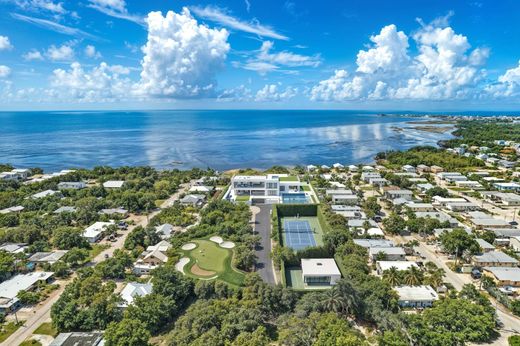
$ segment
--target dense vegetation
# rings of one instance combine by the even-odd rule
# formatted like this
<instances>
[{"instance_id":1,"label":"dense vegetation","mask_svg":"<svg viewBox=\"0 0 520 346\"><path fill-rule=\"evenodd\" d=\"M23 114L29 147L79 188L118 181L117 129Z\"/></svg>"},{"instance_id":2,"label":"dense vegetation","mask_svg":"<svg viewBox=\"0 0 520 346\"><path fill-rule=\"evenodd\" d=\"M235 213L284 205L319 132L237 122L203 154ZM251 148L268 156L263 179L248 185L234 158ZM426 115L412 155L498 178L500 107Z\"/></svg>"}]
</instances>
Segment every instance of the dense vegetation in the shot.
<instances>
[{"instance_id":1,"label":"dense vegetation","mask_svg":"<svg viewBox=\"0 0 520 346\"><path fill-rule=\"evenodd\" d=\"M520 124L511 122L501 122L480 120L482 121L462 121L457 124L457 130L452 133L459 138L457 138L442 142L442 145L446 147L455 147L461 144L466 144L469 146L486 146L492 149L496 146L493 142L495 140L502 140L520 142Z\"/></svg>"},{"instance_id":2,"label":"dense vegetation","mask_svg":"<svg viewBox=\"0 0 520 346\"><path fill-rule=\"evenodd\" d=\"M422 164L430 166L435 165L440 166L449 171L453 170L462 171L477 167L484 166L484 162L473 157L467 157L449 153L441 149L429 146L418 146L405 151L395 151L381 152L376 155L376 160L392 167L397 168L407 164L415 166Z\"/></svg>"}]
</instances>

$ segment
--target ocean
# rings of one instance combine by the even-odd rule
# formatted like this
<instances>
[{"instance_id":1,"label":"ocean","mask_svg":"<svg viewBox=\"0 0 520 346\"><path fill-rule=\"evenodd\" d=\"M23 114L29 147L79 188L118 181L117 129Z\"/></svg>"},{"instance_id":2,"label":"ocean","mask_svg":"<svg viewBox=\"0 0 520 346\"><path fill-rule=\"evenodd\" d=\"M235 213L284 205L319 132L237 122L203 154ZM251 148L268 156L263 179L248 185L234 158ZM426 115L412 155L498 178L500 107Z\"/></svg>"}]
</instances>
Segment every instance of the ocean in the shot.
<instances>
[{"instance_id":1,"label":"ocean","mask_svg":"<svg viewBox=\"0 0 520 346\"><path fill-rule=\"evenodd\" d=\"M71 168L90 168L101 165L119 166L128 165L149 165L160 169L173 168L209 167L220 170L239 168L266 168L276 165L332 164L338 162L345 164L370 163L377 152L404 149L419 145L436 145L437 141L450 138L449 132L440 134L416 130L409 122L417 119L393 115L381 116L376 114L347 111L332 111L310 110L305 111L269 110L211 110L197 111L179 110L175 111L34 112L0 112L0 162L8 163L20 168L29 167L39 167L48 172Z\"/></svg>"}]
</instances>

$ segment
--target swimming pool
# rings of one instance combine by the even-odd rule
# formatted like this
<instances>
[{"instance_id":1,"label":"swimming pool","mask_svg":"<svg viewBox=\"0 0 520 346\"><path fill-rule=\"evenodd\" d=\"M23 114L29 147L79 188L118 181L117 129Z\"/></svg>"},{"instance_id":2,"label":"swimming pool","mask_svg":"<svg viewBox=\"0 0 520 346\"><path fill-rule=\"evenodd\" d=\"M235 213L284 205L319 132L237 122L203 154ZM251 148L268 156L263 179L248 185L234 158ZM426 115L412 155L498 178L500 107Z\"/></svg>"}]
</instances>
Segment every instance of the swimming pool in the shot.
<instances>
[{"instance_id":1,"label":"swimming pool","mask_svg":"<svg viewBox=\"0 0 520 346\"><path fill-rule=\"evenodd\" d=\"M286 194L282 194L282 200L283 204L305 204L309 203L309 200L305 193L284 193Z\"/></svg>"}]
</instances>

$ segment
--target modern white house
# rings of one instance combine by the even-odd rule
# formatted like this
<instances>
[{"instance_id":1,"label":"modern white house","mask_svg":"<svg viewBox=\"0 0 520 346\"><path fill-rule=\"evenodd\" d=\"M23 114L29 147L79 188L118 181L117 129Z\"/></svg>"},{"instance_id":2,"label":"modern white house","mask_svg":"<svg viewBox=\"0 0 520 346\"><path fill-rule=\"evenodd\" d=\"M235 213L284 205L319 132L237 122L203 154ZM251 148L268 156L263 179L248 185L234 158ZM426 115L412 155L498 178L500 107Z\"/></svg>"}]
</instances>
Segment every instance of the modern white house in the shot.
<instances>
[{"instance_id":1,"label":"modern white house","mask_svg":"<svg viewBox=\"0 0 520 346\"><path fill-rule=\"evenodd\" d=\"M95 222L95 223L85 229L82 235L85 238L91 243L95 243L96 242L101 238L102 234L102 233L106 228L107 227L114 224L113 222Z\"/></svg>"},{"instance_id":2,"label":"modern white house","mask_svg":"<svg viewBox=\"0 0 520 346\"><path fill-rule=\"evenodd\" d=\"M398 305L402 307L420 308L431 307L434 301L439 299L437 292L430 286L422 285L420 286L399 286L394 288L398 295Z\"/></svg>"},{"instance_id":3,"label":"modern white house","mask_svg":"<svg viewBox=\"0 0 520 346\"><path fill-rule=\"evenodd\" d=\"M297 176L290 176L286 174L269 174L267 175L237 175L232 178L230 187L224 198L234 201L243 201L251 204L260 203L272 204L281 203L308 203L312 201L312 191L304 191L304 186L309 186L305 183L301 182Z\"/></svg>"},{"instance_id":4,"label":"modern white house","mask_svg":"<svg viewBox=\"0 0 520 346\"><path fill-rule=\"evenodd\" d=\"M497 190L502 191L520 191L520 184L513 182L505 182L501 183L494 183L493 185Z\"/></svg>"},{"instance_id":5,"label":"modern white house","mask_svg":"<svg viewBox=\"0 0 520 346\"><path fill-rule=\"evenodd\" d=\"M28 169L14 169L8 172L1 172L0 175L0 180L8 180L6 181L13 180L26 180L30 174L30 170Z\"/></svg>"},{"instance_id":6,"label":"modern white house","mask_svg":"<svg viewBox=\"0 0 520 346\"><path fill-rule=\"evenodd\" d=\"M301 259L302 277L305 288L320 288L318 287L326 288L335 285L337 281L341 279L341 273L334 259L332 258L313 258L311 259Z\"/></svg>"}]
</instances>

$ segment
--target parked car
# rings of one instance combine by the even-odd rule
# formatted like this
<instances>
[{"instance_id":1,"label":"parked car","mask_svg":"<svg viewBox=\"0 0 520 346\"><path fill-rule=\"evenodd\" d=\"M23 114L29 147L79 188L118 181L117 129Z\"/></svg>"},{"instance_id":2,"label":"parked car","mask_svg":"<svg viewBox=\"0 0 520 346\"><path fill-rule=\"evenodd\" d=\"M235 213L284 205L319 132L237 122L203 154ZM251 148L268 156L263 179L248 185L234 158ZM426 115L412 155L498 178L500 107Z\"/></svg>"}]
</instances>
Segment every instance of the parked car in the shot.
<instances>
[{"instance_id":1,"label":"parked car","mask_svg":"<svg viewBox=\"0 0 520 346\"><path fill-rule=\"evenodd\" d=\"M480 279L482 275L482 273L477 269L473 269L471 272L471 277L474 279Z\"/></svg>"}]
</instances>

